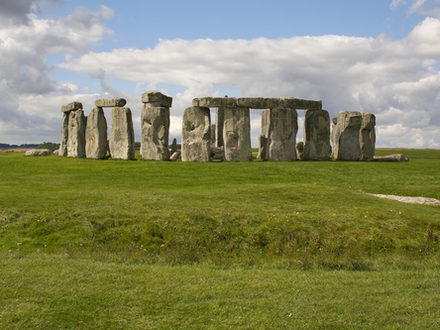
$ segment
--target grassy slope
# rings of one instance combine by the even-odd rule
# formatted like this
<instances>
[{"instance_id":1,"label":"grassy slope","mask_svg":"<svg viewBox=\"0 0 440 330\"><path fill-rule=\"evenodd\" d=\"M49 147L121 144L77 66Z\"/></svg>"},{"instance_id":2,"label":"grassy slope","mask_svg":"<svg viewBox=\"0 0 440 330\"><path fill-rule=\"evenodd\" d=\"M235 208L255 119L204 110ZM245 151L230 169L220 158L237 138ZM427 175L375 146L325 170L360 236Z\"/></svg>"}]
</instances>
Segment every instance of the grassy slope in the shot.
<instances>
[{"instance_id":1,"label":"grassy slope","mask_svg":"<svg viewBox=\"0 0 440 330\"><path fill-rule=\"evenodd\" d=\"M288 326L397 325L427 326L438 325L439 293L440 208L378 199L363 193L368 192L440 198L440 150L404 150L411 161L407 163L316 162L275 163L269 162L203 164L133 161L102 161L69 159L56 157L26 158L20 154L0 153L0 274L0 302L0 325L41 326L57 325L61 327L121 325L195 326L204 324ZM397 150L379 150L378 154L393 153ZM224 271L211 265L229 266ZM330 269L346 269L336 273ZM195 263L202 265L175 266ZM349 270L369 270L357 273Z\"/></svg>"}]
</instances>

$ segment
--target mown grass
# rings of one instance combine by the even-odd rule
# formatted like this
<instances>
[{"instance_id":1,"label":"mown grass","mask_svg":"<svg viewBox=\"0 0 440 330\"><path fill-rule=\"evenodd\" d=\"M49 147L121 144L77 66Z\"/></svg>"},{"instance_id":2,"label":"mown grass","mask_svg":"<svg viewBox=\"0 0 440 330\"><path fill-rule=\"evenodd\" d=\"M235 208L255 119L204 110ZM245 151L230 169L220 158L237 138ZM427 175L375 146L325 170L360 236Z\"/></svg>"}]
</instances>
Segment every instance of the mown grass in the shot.
<instances>
[{"instance_id":1,"label":"mown grass","mask_svg":"<svg viewBox=\"0 0 440 330\"><path fill-rule=\"evenodd\" d=\"M411 161L403 163L334 162L304 162L198 163L72 159L53 156L28 158L19 153L0 153L0 287L0 326L45 327L217 327L358 327L401 326L424 327L438 325L440 246L440 207L406 204L368 196L365 192L440 198L440 150L378 150L377 154L404 153Z\"/></svg>"}]
</instances>

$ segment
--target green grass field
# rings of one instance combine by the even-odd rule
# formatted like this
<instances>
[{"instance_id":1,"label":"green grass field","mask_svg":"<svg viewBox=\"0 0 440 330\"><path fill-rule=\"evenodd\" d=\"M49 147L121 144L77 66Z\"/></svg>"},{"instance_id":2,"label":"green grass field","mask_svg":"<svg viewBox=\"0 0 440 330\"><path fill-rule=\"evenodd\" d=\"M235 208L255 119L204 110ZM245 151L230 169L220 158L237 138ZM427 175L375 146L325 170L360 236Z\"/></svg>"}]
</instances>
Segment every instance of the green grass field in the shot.
<instances>
[{"instance_id":1,"label":"green grass field","mask_svg":"<svg viewBox=\"0 0 440 330\"><path fill-rule=\"evenodd\" d=\"M19 153L0 153L0 328L207 328L229 327L260 328L359 328L440 327L440 207L408 204L375 198L364 193L377 193L440 198L440 150L391 150L379 149L377 155L403 152L411 161L400 163L338 162L302 162L198 163L72 159L53 156L28 158Z\"/></svg>"}]
</instances>

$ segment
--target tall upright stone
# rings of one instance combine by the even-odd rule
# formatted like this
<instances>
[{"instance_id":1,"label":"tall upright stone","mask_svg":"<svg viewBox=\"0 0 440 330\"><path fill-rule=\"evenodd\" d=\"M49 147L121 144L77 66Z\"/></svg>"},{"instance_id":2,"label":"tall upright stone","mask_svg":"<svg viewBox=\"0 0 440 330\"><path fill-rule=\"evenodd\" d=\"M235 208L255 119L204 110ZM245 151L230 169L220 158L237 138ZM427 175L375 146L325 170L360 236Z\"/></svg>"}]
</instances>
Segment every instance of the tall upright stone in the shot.
<instances>
[{"instance_id":1,"label":"tall upright stone","mask_svg":"<svg viewBox=\"0 0 440 330\"><path fill-rule=\"evenodd\" d=\"M292 161L297 160L296 149L296 137L298 128L297 119L297 113L295 109L283 108L274 108L270 110L269 124L268 143L268 159L278 161Z\"/></svg>"},{"instance_id":2,"label":"tall upright stone","mask_svg":"<svg viewBox=\"0 0 440 330\"><path fill-rule=\"evenodd\" d=\"M368 113L362 113L362 121L360 133L360 137L361 159L367 161L373 160L375 152L375 146L376 136L375 131L376 119L374 114Z\"/></svg>"},{"instance_id":3,"label":"tall upright stone","mask_svg":"<svg viewBox=\"0 0 440 330\"><path fill-rule=\"evenodd\" d=\"M185 109L183 117L182 128L182 151L181 158L183 162L193 161L194 162L206 162L210 161L211 133L210 116L210 112L209 108L196 106Z\"/></svg>"},{"instance_id":4,"label":"tall upright stone","mask_svg":"<svg viewBox=\"0 0 440 330\"><path fill-rule=\"evenodd\" d=\"M105 118L103 109L101 107L97 107L92 110L87 118L86 130L85 134L86 144L86 158L103 159L106 157L107 149L107 123Z\"/></svg>"},{"instance_id":5,"label":"tall upright stone","mask_svg":"<svg viewBox=\"0 0 440 330\"><path fill-rule=\"evenodd\" d=\"M337 160L361 160L360 135L360 131L362 120L362 116L360 112L352 111L342 111L338 113L336 130L334 135L335 143L333 150L333 157Z\"/></svg>"},{"instance_id":6,"label":"tall upright stone","mask_svg":"<svg viewBox=\"0 0 440 330\"><path fill-rule=\"evenodd\" d=\"M252 154L250 132L250 113L249 108L241 107L224 107L224 124L223 131L224 151L225 161L248 161L252 160Z\"/></svg>"},{"instance_id":7,"label":"tall upright stone","mask_svg":"<svg viewBox=\"0 0 440 330\"><path fill-rule=\"evenodd\" d=\"M170 155L168 145L169 137L170 115L170 108L172 104L172 98L156 91L148 91L142 95L142 101L144 105L141 117L142 132L141 133L141 154L143 159L152 160L169 160Z\"/></svg>"},{"instance_id":8,"label":"tall upright stone","mask_svg":"<svg viewBox=\"0 0 440 330\"><path fill-rule=\"evenodd\" d=\"M216 147L216 124L211 124L211 147Z\"/></svg>"},{"instance_id":9,"label":"tall upright stone","mask_svg":"<svg viewBox=\"0 0 440 330\"><path fill-rule=\"evenodd\" d=\"M335 118L332 118L331 129L331 142L333 149L335 145L336 144L335 139L337 128L337 117L333 117Z\"/></svg>"},{"instance_id":10,"label":"tall upright stone","mask_svg":"<svg viewBox=\"0 0 440 330\"><path fill-rule=\"evenodd\" d=\"M270 109L265 109L262 111L261 120L261 133L259 137L259 150L257 155L257 159L268 160L269 129L270 125Z\"/></svg>"},{"instance_id":11,"label":"tall upright stone","mask_svg":"<svg viewBox=\"0 0 440 330\"><path fill-rule=\"evenodd\" d=\"M330 120L329 113L325 110L305 110L304 129L304 149L303 160L314 160L321 161L330 159L331 152L330 139Z\"/></svg>"},{"instance_id":12,"label":"tall upright stone","mask_svg":"<svg viewBox=\"0 0 440 330\"><path fill-rule=\"evenodd\" d=\"M223 137L224 117L224 111L223 107L220 107L216 109L216 146L219 148L223 146L224 144Z\"/></svg>"},{"instance_id":13,"label":"tall upright stone","mask_svg":"<svg viewBox=\"0 0 440 330\"><path fill-rule=\"evenodd\" d=\"M74 110L69 112L68 128L67 157L80 158L85 158L85 119L84 115L83 110L79 109L80 110Z\"/></svg>"},{"instance_id":14,"label":"tall upright stone","mask_svg":"<svg viewBox=\"0 0 440 330\"><path fill-rule=\"evenodd\" d=\"M112 158L117 159L135 159L134 138L134 132L133 127L132 114L130 109L126 107L116 107L112 109L111 118L112 125L111 130L110 136L109 143L110 154Z\"/></svg>"},{"instance_id":15,"label":"tall upright stone","mask_svg":"<svg viewBox=\"0 0 440 330\"><path fill-rule=\"evenodd\" d=\"M61 132L61 138L59 150L58 155L61 156L67 156L68 133L69 129L69 112L64 112L63 115L62 119Z\"/></svg>"}]
</instances>

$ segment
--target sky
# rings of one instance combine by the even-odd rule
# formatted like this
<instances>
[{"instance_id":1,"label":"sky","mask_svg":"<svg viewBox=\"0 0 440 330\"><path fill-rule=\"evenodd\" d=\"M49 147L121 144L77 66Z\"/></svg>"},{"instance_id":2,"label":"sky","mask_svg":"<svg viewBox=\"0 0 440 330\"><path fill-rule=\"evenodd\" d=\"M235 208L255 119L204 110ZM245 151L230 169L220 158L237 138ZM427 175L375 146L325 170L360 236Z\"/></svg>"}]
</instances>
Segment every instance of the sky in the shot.
<instances>
[{"instance_id":1,"label":"sky","mask_svg":"<svg viewBox=\"0 0 440 330\"><path fill-rule=\"evenodd\" d=\"M124 1L108 0L0 0L0 143L20 144L25 143L60 142L61 106L74 101L81 101L86 115L93 109L96 98L124 97L133 113L136 140L140 141L141 94L149 90L158 90L172 97L170 137L180 141L182 113L195 97L216 96L244 97L248 96L287 97L322 100L323 106L334 118L342 109L376 114L377 147L440 148L440 0L284 0L259 1L255 0L214 1L208 0L128 0ZM257 147L261 112L251 110L252 144ZM298 141L302 139L303 112L298 109L299 119ZM104 110L110 127L110 110ZM210 120L215 121L214 108Z\"/></svg>"}]
</instances>

